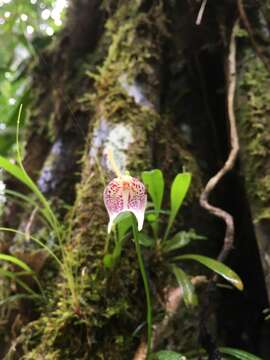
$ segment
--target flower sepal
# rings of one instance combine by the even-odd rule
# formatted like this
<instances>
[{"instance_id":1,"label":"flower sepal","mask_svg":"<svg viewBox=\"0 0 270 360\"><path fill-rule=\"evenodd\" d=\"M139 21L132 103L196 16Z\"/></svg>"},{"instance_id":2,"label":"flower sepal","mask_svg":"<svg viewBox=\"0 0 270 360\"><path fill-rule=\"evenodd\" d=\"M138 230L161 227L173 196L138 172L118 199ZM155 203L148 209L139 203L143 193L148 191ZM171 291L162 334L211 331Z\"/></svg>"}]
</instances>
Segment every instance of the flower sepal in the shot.
<instances>
[{"instance_id":1,"label":"flower sepal","mask_svg":"<svg viewBox=\"0 0 270 360\"><path fill-rule=\"evenodd\" d=\"M118 215L125 212L129 212L133 213L137 221L138 227L138 231L141 231L143 227L146 204L147 204L147 197L146 190L144 184L137 179L128 175L122 175L118 177L113 179L106 187L103 195L104 199L104 203L109 214L108 233L110 233Z\"/></svg>"}]
</instances>

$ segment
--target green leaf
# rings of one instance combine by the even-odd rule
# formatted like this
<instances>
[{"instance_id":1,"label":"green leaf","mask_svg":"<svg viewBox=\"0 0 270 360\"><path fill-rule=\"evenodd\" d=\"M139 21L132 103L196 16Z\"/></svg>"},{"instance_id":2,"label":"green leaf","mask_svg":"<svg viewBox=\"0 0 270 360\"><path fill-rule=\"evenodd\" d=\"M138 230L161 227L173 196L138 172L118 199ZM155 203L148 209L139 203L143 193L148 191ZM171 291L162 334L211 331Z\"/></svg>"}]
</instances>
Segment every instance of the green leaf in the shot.
<instances>
[{"instance_id":1,"label":"green leaf","mask_svg":"<svg viewBox=\"0 0 270 360\"><path fill-rule=\"evenodd\" d=\"M33 273L32 269L25 263L19 259L11 255L7 255L7 254L0 253L0 260L12 263L16 265L26 271L30 273Z\"/></svg>"},{"instance_id":2,"label":"green leaf","mask_svg":"<svg viewBox=\"0 0 270 360\"><path fill-rule=\"evenodd\" d=\"M0 307L7 303L10 303L17 300L22 299L32 299L37 297L36 293L34 296L31 294L15 294L17 295L12 295L3 299L0 300Z\"/></svg>"},{"instance_id":3,"label":"green leaf","mask_svg":"<svg viewBox=\"0 0 270 360\"><path fill-rule=\"evenodd\" d=\"M18 118L18 114L20 110L21 105L20 104L24 103L24 106L28 104L30 101L30 96L32 89L29 87L27 87L24 92L20 98L16 98L16 106L13 108L6 121L7 124L15 126Z\"/></svg>"},{"instance_id":4,"label":"green leaf","mask_svg":"<svg viewBox=\"0 0 270 360\"><path fill-rule=\"evenodd\" d=\"M145 171L142 173L142 177L143 181L146 186L149 193L153 201L155 210L158 211L160 210L163 198L164 190L164 180L162 172L158 169L156 169L149 171Z\"/></svg>"},{"instance_id":5,"label":"green leaf","mask_svg":"<svg viewBox=\"0 0 270 360\"><path fill-rule=\"evenodd\" d=\"M5 195L7 195L12 197L16 200L13 201L17 202L22 205L21 202L25 206L26 204L35 208L36 208L41 215L41 218L47 221L46 212L45 210L35 198L34 200L31 196L22 194L22 193L8 189L5 189Z\"/></svg>"},{"instance_id":6,"label":"green leaf","mask_svg":"<svg viewBox=\"0 0 270 360\"><path fill-rule=\"evenodd\" d=\"M187 232L183 231L181 231L174 235L174 236L172 239L165 241L163 248L163 252L167 253L168 252L176 250L180 248L184 247L190 243L191 239L191 238L187 236Z\"/></svg>"},{"instance_id":7,"label":"green leaf","mask_svg":"<svg viewBox=\"0 0 270 360\"><path fill-rule=\"evenodd\" d=\"M195 291L194 287L192 283L187 275L181 268L177 267L174 265L171 266L172 270L180 287L182 288L184 303L185 301L186 306L195 306L198 304L198 300Z\"/></svg>"},{"instance_id":8,"label":"green leaf","mask_svg":"<svg viewBox=\"0 0 270 360\"><path fill-rule=\"evenodd\" d=\"M179 210L180 207L185 197L191 182L191 174L189 173L181 173L176 176L172 184L171 189L171 216L174 218Z\"/></svg>"},{"instance_id":9,"label":"green leaf","mask_svg":"<svg viewBox=\"0 0 270 360\"><path fill-rule=\"evenodd\" d=\"M10 271L6 270L2 268L0 268L0 276L6 277L11 279L17 282L22 288L35 297L41 297L36 293L26 284L21 280L20 280L16 274Z\"/></svg>"},{"instance_id":10,"label":"green leaf","mask_svg":"<svg viewBox=\"0 0 270 360\"><path fill-rule=\"evenodd\" d=\"M138 235L139 242L142 246L149 247L153 246L155 244L155 240L146 234L141 232L139 232Z\"/></svg>"},{"instance_id":11,"label":"green leaf","mask_svg":"<svg viewBox=\"0 0 270 360\"><path fill-rule=\"evenodd\" d=\"M114 259L112 254L106 254L103 258L103 263L105 267L105 268L109 269L113 267L114 263Z\"/></svg>"},{"instance_id":12,"label":"green leaf","mask_svg":"<svg viewBox=\"0 0 270 360\"><path fill-rule=\"evenodd\" d=\"M21 103L24 103L26 106L30 101L30 94L32 89L30 89L27 85L27 87L21 97L16 97L16 105L12 107L10 111L5 115L5 121L6 127L5 131L1 132L2 137L1 135L0 149L0 153L3 155L7 154L10 149L14 143L14 137L16 130L16 124L19 108ZM8 98L10 97L12 96L8 96Z\"/></svg>"},{"instance_id":13,"label":"green leaf","mask_svg":"<svg viewBox=\"0 0 270 360\"><path fill-rule=\"evenodd\" d=\"M202 240L206 239L206 237L196 234L196 232L192 229L188 231L181 231L175 234L172 239L168 240L166 240L163 244L163 252L167 253L168 252L173 251L186 246L193 240Z\"/></svg>"},{"instance_id":14,"label":"green leaf","mask_svg":"<svg viewBox=\"0 0 270 360\"><path fill-rule=\"evenodd\" d=\"M218 274L224 278L232 284L239 290L243 290L244 286L242 281L238 275L231 269L227 266L223 264L223 263L208 257L200 255L192 254L188 254L184 255L178 256L172 259L175 261L178 260L193 260L197 261L203 265L207 267Z\"/></svg>"},{"instance_id":15,"label":"green leaf","mask_svg":"<svg viewBox=\"0 0 270 360\"><path fill-rule=\"evenodd\" d=\"M128 232L132 226L133 222L133 215L128 211L118 215L114 222L114 224L116 227L117 233L116 231L117 237L115 240L115 245L112 253L110 254L106 254L103 259L103 263L105 267L109 269L110 268L114 267L121 255L122 251L123 242Z\"/></svg>"},{"instance_id":16,"label":"green leaf","mask_svg":"<svg viewBox=\"0 0 270 360\"><path fill-rule=\"evenodd\" d=\"M122 244L121 242L117 242L115 245L114 249L112 254L113 258L115 261L115 263L120 256L122 251Z\"/></svg>"},{"instance_id":17,"label":"green leaf","mask_svg":"<svg viewBox=\"0 0 270 360\"><path fill-rule=\"evenodd\" d=\"M150 356L150 360L181 360L185 358L184 356L179 353L177 353L173 351L169 351L163 350L164 351L160 351Z\"/></svg>"},{"instance_id":18,"label":"green leaf","mask_svg":"<svg viewBox=\"0 0 270 360\"><path fill-rule=\"evenodd\" d=\"M17 157L18 162L20 170L21 170L21 174L23 174L21 177L23 182L30 188L37 197L43 206L44 208L44 216L45 214L47 220L52 227L56 234L60 242L60 226L56 217L51 208L49 203L37 186L32 180L27 173L24 167L22 162L22 158L20 149L19 136L20 125L20 121L22 114L22 105L21 103L19 110L17 121L16 137ZM1 167L1 162L0 165Z\"/></svg>"},{"instance_id":19,"label":"green leaf","mask_svg":"<svg viewBox=\"0 0 270 360\"><path fill-rule=\"evenodd\" d=\"M10 196L14 198L19 198L17 199L21 200L26 203L34 207L37 207L38 209L39 205L38 202L33 199L28 195L28 196L16 191L8 189L5 189L5 195L6 195Z\"/></svg>"},{"instance_id":20,"label":"green leaf","mask_svg":"<svg viewBox=\"0 0 270 360\"><path fill-rule=\"evenodd\" d=\"M220 347L219 349L222 353L233 356L238 359L243 360L263 360L263 359L257 356L242 350L232 348L228 347Z\"/></svg>"},{"instance_id":21,"label":"green leaf","mask_svg":"<svg viewBox=\"0 0 270 360\"><path fill-rule=\"evenodd\" d=\"M31 240L35 242L43 248L55 259L57 263L61 266L63 265L60 260L54 253L50 248L41 241L35 237L31 235L30 236L27 234L21 231L11 228L4 227L0 227L0 231L9 232L17 234L27 238L27 237L31 239Z\"/></svg>"},{"instance_id":22,"label":"green leaf","mask_svg":"<svg viewBox=\"0 0 270 360\"><path fill-rule=\"evenodd\" d=\"M146 218L149 223L154 223L156 222L158 218L157 214L151 213L147 214L146 213Z\"/></svg>"},{"instance_id":23,"label":"green leaf","mask_svg":"<svg viewBox=\"0 0 270 360\"><path fill-rule=\"evenodd\" d=\"M120 257L122 252L123 242L121 241L117 241L115 244L113 251L111 254L106 254L103 259L104 266L107 268L111 268L114 267Z\"/></svg>"},{"instance_id":24,"label":"green leaf","mask_svg":"<svg viewBox=\"0 0 270 360\"><path fill-rule=\"evenodd\" d=\"M165 235L165 239L167 238L176 216L185 197L190 185L191 179L191 174L189 173L179 173L175 178L172 184L171 189L170 200L171 204L170 215Z\"/></svg>"},{"instance_id":25,"label":"green leaf","mask_svg":"<svg viewBox=\"0 0 270 360\"><path fill-rule=\"evenodd\" d=\"M0 156L0 167L1 167L10 174L29 187L29 183L26 178L24 172L16 165L12 163L6 159L4 157Z\"/></svg>"},{"instance_id":26,"label":"green leaf","mask_svg":"<svg viewBox=\"0 0 270 360\"><path fill-rule=\"evenodd\" d=\"M4 157L0 156L0 167L1 167L7 172L11 175L18 179L21 182L27 186L30 190L34 192L37 197L41 202L44 207L44 212L43 210L44 215L49 223L53 226L55 223L54 217L47 201L40 191L30 178L23 169L4 158Z\"/></svg>"},{"instance_id":27,"label":"green leaf","mask_svg":"<svg viewBox=\"0 0 270 360\"><path fill-rule=\"evenodd\" d=\"M117 229L118 241L122 241L131 227L133 222L132 215L130 212L126 212L119 214L115 220L115 224L117 225Z\"/></svg>"}]
</instances>

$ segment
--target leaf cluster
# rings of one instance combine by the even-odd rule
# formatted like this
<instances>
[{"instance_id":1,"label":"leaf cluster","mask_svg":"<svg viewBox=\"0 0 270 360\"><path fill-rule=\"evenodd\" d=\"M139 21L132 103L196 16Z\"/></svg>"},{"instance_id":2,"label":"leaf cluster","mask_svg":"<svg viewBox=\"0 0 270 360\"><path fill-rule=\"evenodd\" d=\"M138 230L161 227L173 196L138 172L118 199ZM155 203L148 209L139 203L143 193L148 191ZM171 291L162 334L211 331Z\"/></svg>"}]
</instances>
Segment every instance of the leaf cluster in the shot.
<instances>
[{"instance_id":1,"label":"leaf cluster","mask_svg":"<svg viewBox=\"0 0 270 360\"><path fill-rule=\"evenodd\" d=\"M145 247L157 257L162 260L163 264L174 276L178 285L182 288L184 301L187 306L194 306L198 304L197 296L189 275L185 271L181 265L186 261L195 261L213 271L228 281L239 290L243 290L243 284L240 278L234 271L224 264L214 259L198 254L187 254L179 255L179 251L186 247L193 241L205 240L205 237L197 234L193 229L174 232L174 227L178 214L186 196L191 183L191 174L187 172L177 174L172 183L170 189L170 209L161 208L164 200L165 183L163 173L158 169L142 172L142 179L147 189L150 196L150 200L146 211L145 218L149 226L145 226L143 230L138 235L140 244ZM132 224L132 216L129 212L118 215L114 237L115 245L112 254L105 254L104 261L105 266L109 268L114 266L120 257L124 241L129 237ZM150 231L144 230L150 227Z\"/></svg>"}]
</instances>

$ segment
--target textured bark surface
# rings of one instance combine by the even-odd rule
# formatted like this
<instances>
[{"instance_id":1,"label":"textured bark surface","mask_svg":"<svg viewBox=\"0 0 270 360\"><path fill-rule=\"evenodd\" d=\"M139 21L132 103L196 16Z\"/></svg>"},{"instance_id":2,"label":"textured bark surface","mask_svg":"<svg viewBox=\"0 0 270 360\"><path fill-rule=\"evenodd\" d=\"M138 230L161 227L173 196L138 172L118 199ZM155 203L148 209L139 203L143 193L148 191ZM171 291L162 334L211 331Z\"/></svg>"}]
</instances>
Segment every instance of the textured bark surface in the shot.
<instances>
[{"instance_id":1,"label":"textured bark surface","mask_svg":"<svg viewBox=\"0 0 270 360\"><path fill-rule=\"evenodd\" d=\"M39 271L42 284L50 301L40 307L25 301L3 306L1 314L1 357L7 359L86 359L131 360L137 350L143 330L134 336L134 332L145 320L145 304L143 288L132 242L126 242L119 262L113 270L106 270L103 263L108 218L102 200L104 185L115 176L108 155L111 151L120 170L139 177L142 170L162 168L168 185L175 174L184 169L193 173L193 183L177 229L195 228L197 232L208 237L208 241L195 250L216 257L223 243L225 225L200 208L198 199L205 183L222 167L230 149L225 68L229 49L229 40L234 22L241 15L235 1L208 1L200 25L195 24L200 5L197 1L105 0L72 0L66 25L50 47L42 53L33 71L33 101L28 124L25 152L25 163L27 170L51 202L63 225L68 230L64 245L68 263L76 281L72 291L66 275L32 243L27 244L17 237L2 238L0 250L18 255ZM236 230L234 250L227 261L244 280L245 290L242 295L233 290L220 290L212 303L209 319L219 343L252 351L266 358L270 356L266 344L270 328L263 318L262 310L267 307L270 292L269 271L269 156L269 71L261 60L269 61L269 5L267 1L243 3L253 34L253 41L244 29L247 22L240 18L236 36L237 58L237 75L236 116L240 141L241 155L236 167L219 183L209 201L231 213L234 218ZM199 316L181 308L181 312L159 343L161 348L168 347L182 351L198 347ZM158 294L167 286L174 286L167 274L145 253L145 261L153 290ZM31 213L11 202L3 217L6 225L23 229L28 226ZM46 235L50 246L56 241L41 222L33 220L32 233ZM160 296L155 296L154 314L161 312ZM253 45L254 41L262 50L258 53ZM10 186L26 191L10 181ZM211 296L202 290L201 298Z\"/></svg>"},{"instance_id":2,"label":"textured bark surface","mask_svg":"<svg viewBox=\"0 0 270 360\"><path fill-rule=\"evenodd\" d=\"M269 144L269 94L268 90L270 82L269 71L270 67L269 52L270 38L269 25L269 6L266 2L263 6L258 3L253 4L248 2L244 8L247 21L249 21L250 33L256 48L251 49L248 45L249 40L248 33L242 35L239 41L241 56L239 60L239 71L240 77L238 85L238 99L237 106L239 118L239 131L241 136L242 146L243 174L245 178L248 196L250 204L253 223L259 248L264 271L267 290L269 300L270 294L270 283L269 272L270 268L269 255L269 237L268 233L269 223Z\"/></svg>"}]
</instances>

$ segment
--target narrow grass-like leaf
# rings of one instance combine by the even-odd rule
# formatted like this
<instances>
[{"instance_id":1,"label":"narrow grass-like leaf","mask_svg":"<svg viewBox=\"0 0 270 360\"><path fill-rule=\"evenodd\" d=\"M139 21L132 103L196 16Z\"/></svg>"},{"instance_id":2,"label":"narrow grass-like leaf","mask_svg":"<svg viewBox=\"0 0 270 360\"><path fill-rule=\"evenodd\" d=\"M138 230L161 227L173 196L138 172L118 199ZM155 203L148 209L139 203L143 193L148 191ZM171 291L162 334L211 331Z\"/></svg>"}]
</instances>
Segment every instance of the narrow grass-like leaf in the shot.
<instances>
[{"instance_id":1,"label":"narrow grass-like leaf","mask_svg":"<svg viewBox=\"0 0 270 360\"><path fill-rule=\"evenodd\" d=\"M263 360L263 359L257 356L242 350L237 349L228 347L220 347L219 349L222 353L233 356L234 357L241 360Z\"/></svg>"},{"instance_id":2,"label":"narrow grass-like leaf","mask_svg":"<svg viewBox=\"0 0 270 360\"><path fill-rule=\"evenodd\" d=\"M18 276L15 275L17 274L10 271L6 270L2 268L0 268L0 276L6 277L11 279L15 281L25 290L33 296L36 297L40 297L40 295L39 295L33 291L30 287L21 280L20 280Z\"/></svg>"},{"instance_id":3,"label":"narrow grass-like leaf","mask_svg":"<svg viewBox=\"0 0 270 360\"><path fill-rule=\"evenodd\" d=\"M9 114L9 115L6 120L6 124L15 127L18 118L18 114L22 103L27 104L29 103L30 99L31 90L30 86L27 86L21 96L22 97L16 98L16 104L12 109Z\"/></svg>"},{"instance_id":4,"label":"narrow grass-like leaf","mask_svg":"<svg viewBox=\"0 0 270 360\"><path fill-rule=\"evenodd\" d=\"M186 306L195 306L198 304L198 300L195 291L194 286L190 280L187 274L180 268L174 265L171 266L171 267L174 274L179 285L182 289L184 302L185 302Z\"/></svg>"},{"instance_id":5,"label":"narrow grass-like leaf","mask_svg":"<svg viewBox=\"0 0 270 360\"><path fill-rule=\"evenodd\" d=\"M57 263L61 266L63 265L59 258L58 258L50 248L41 241L35 237L34 238L31 234L30 236L30 239L37 243L39 245L43 248L55 259ZM24 237L29 237L29 235L23 232L12 228L0 227L0 231L15 233Z\"/></svg>"},{"instance_id":6,"label":"narrow grass-like leaf","mask_svg":"<svg viewBox=\"0 0 270 360\"><path fill-rule=\"evenodd\" d=\"M154 169L154 170L142 172L142 177L143 181L146 186L149 193L153 201L154 207L156 211L160 211L163 198L164 190L164 180L162 172L158 169Z\"/></svg>"},{"instance_id":7,"label":"narrow grass-like leaf","mask_svg":"<svg viewBox=\"0 0 270 360\"><path fill-rule=\"evenodd\" d=\"M243 290L244 286L242 281L238 275L231 269L227 266L223 264L223 263L208 257L200 255L192 254L188 254L184 255L178 256L172 259L175 261L180 260L193 260L198 262L207 267L218 274L224 278L232 284L239 290Z\"/></svg>"},{"instance_id":8,"label":"narrow grass-like leaf","mask_svg":"<svg viewBox=\"0 0 270 360\"><path fill-rule=\"evenodd\" d=\"M39 204L33 199L29 196L27 196L19 192L13 190L7 189L5 189L5 195L12 196L10 197L17 198L22 201L34 207L39 207Z\"/></svg>"},{"instance_id":9,"label":"narrow grass-like leaf","mask_svg":"<svg viewBox=\"0 0 270 360\"><path fill-rule=\"evenodd\" d=\"M22 269L25 270L25 272L20 272L21 273L15 272L14 271L14 276L16 276L16 280L21 274L25 275L25 273L26 272L26 275L31 275L37 284L40 290L43 295L44 296L42 287L34 271L24 262L20 259L14 256L6 254L0 253L0 261L4 261L9 262L16 265ZM20 233L19 231L12 229L4 228L0 228L0 230L6 231L15 230L11 232ZM24 285L20 285L26 289L25 284L22 284ZM24 234L25 236L27 235L25 234ZM10 274L12 274L11 271Z\"/></svg>"},{"instance_id":10,"label":"narrow grass-like leaf","mask_svg":"<svg viewBox=\"0 0 270 360\"><path fill-rule=\"evenodd\" d=\"M25 299L32 299L37 297L36 293L34 296L29 294L15 294L17 295L12 295L5 298L1 300L0 301L0 306L3 306L4 304L12 302L18 300L23 299L27 298Z\"/></svg>"},{"instance_id":11,"label":"narrow grass-like leaf","mask_svg":"<svg viewBox=\"0 0 270 360\"><path fill-rule=\"evenodd\" d=\"M12 263L16 265L27 272L31 274L33 271L26 263L19 259L14 256L6 254L0 253L0 260Z\"/></svg>"},{"instance_id":12,"label":"narrow grass-like leaf","mask_svg":"<svg viewBox=\"0 0 270 360\"><path fill-rule=\"evenodd\" d=\"M150 360L180 360L184 359L184 356L179 353L173 351L169 351L163 350L151 355L150 358Z\"/></svg>"},{"instance_id":13,"label":"narrow grass-like leaf","mask_svg":"<svg viewBox=\"0 0 270 360\"><path fill-rule=\"evenodd\" d=\"M24 172L16 165L12 163L6 159L4 157L0 156L0 167L1 167L10 174L29 187L29 183L25 176Z\"/></svg>"},{"instance_id":14,"label":"narrow grass-like leaf","mask_svg":"<svg viewBox=\"0 0 270 360\"><path fill-rule=\"evenodd\" d=\"M59 240L61 243L60 227L58 221L49 204L49 203L43 195L42 193L36 185L29 176L26 171L23 165L21 153L20 148L19 138L20 122L22 111L22 103L19 109L19 110L19 112L17 122L16 136L17 158L20 170L24 175L24 181L27 186L31 189L40 201L41 203L44 207L44 211Z\"/></svg>"},{"instance_id":15,"label":"narrow grass-like leaf","mask_svg":"<svg viewBox=\"0 0 270 360\"><path fill-rule=\"evenodd\" d=\"M47 220L54 230L56 226L57 222L57 221L47 201L38 188L26 173L26 172L19 167L1 156L0 157L0 165L4 170L24 184L35 194L40 201L43 206L44 206L43 213Z\"/></svg>"},{"instance_id":16,"label":"narrow grass-like leaf","mask_svg":"<svg viewBox=\"0 0 270 360\"><path fill-rule=\"evenodd\" d=\"M41 216L39 217L48 224L50 225L51 224L50 220L47 216L46 212L39 202L29 196L27 196L19 192L8 189L5 189L5 195L7 195L11 197L21 205L22 205L22 202L36 209Z\"/></svg>"},{"instance_id":17,"label":"narrow grass-like leaf","mask_svg":"<svg viewBox=\"0 0 270 360\"><path fill-rule=\"evenodd\" d=\"M191 174L189 173L179 173L175 178L173 182L171 187L170 200L171 206L169 219L167 227L164 238L167 239L168 236L171 228L174 222L176 216L185 197L190 185L191 179Z\"/></svg>"},{"instance_id":18,"label":"narrow grass-like leaf","mask_svg":"<svg viewBox=\"0 0 270 360\"><path fill-rule=\"evenodd\" d=\"M6 189L5 192L6 195L10 196L17 200L20 204L21 206L20 200L25 203L34 208L36 208L41 216L42 221L43 219L54 231L54 228L51 217L48 214L48 213L40 203L30 197L15 191L8 189Z\"/></svg>"}]
</instances>

